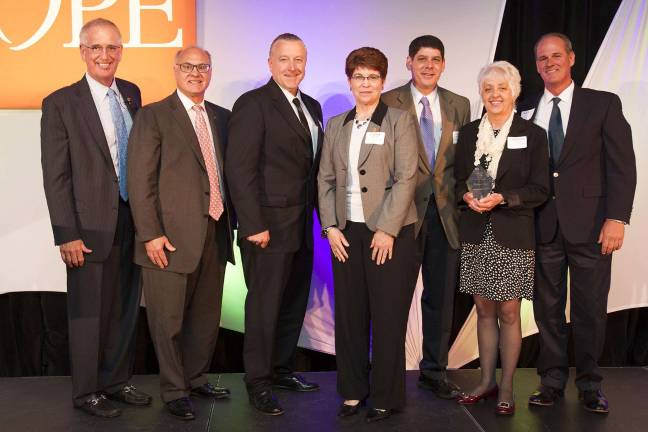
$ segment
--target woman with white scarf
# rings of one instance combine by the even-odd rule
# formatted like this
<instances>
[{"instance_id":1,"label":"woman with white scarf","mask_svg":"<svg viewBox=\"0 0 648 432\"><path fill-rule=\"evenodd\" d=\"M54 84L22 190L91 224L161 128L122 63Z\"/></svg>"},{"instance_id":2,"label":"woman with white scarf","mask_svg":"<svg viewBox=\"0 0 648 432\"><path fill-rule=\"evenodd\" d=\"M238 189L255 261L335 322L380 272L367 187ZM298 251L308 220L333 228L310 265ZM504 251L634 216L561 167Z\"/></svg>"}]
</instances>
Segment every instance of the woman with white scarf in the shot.
<instances>
[{"instance_id":1,"label":"woman with white scarf","mask_svg":"<svg viewBox=\"0 0 648 432\"><path fill-rule=\"evenodd\" d=\"M549 162L546 132L538 126L518 116L514 110L516 100L520 92L520 75L516 68L506 61L498 61L483 67L478 76L479 89L486 111L482 118L466 125L461 129L457 145L455 161L456 195L460 201L459 233L461 248L460 291L473 295L478 317L477 324L481 371L481 381L471 392L461 394L458 399L459 404L473 404L487 398L497 398L496 414L507 415L514 414L513 381L521 344L520 303L522 298L533 299L535 257L534 208L542 204L549 196ZM492 186L485 197L480 198L475 183L470 177L475 169L492 180ZM499 387L495 375L499 348L502 371Z\"/></svg>"}]
</instances>

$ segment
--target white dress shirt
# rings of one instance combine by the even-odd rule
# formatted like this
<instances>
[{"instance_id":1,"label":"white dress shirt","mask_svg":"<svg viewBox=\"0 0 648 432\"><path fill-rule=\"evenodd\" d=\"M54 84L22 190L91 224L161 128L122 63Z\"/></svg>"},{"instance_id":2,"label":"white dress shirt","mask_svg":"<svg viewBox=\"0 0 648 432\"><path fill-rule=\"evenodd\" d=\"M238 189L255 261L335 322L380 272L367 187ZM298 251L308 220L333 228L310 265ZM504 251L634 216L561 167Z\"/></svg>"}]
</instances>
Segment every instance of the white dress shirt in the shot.
<instances>
[{"instance_id":1,"label":"white dress shirt","mask_svg":"<svg viewBox=\"0 0 648 432\"><path fill-rule=\"evenodd\" d=\"M432 113L433 120L435 147L435 158L438 153L440 140L442 132L442 118L439 98L438 95L438 86L428 95L423 95L412 83L410 86L418 120L420 126L420 121L423 109L423 105L420 100L424 97L428 99Z\"/></svg>"},{"instance_id":2,"label":"white dress shirt","mask_svg":"<svg viewBox=\"0 0 648 432\"><path fill-rule=\"evenodd\" d=\"M360 178L358 170L358 164L361 147L370 122L366 122L359 129L353 120L352 131L349 146L347 169L346 206L347 220L354 222L365 222L361 195Z\"/></svg>"},{"instance_id":3,"label":"white dress shirt","mask_svg":"<svg viewBox=\"0 0 648 432\"><path fill-rule=\"evenodd\" d=\"M215 144L212 129L213 125L212 125L203 100L199 103L196 103L186 96L181 91L177 90L177 94L180 100L188 114L195 131L196 129L196 121L197 115L202 115L208 127L208 131L212 145L211 151L216 163L217 173L219 181L219 188L221 192L221 196L225 197L220 163L215 152ZM203 110L198 113L192 108L196 105L202 106Z\"/></svg>"},{"instance_id":4,"label":"white dress shirt","mask_svg":"<svg viewBox=\"0 0 648 432\"><path fill-rule=\"evenodd\" d=\"M543 95L540 99L534 119L534 123L543 128L548 132L549 123L553 104L552 100L555 96L545 88ZM574 82L572 81L570 85L557 96L561 99L557 106L561 109L560 110L564 136L566 135L573 97L574 87Z\"/></svg>"},{"instance_id":5,"label":"white dress shirt","mask_svg":"<svg viewBox=\"0 0 648 432\"><path fill-rule=\"evenodd\" d=\"M117 138L115 128L110 109L110 103L108 93L108 89L113 89L116 93L124 119L127 115L130 119L130 113L124 102L114 79L110 87L105 86L86 73L85 76L88 83L95 106L97 110L106 139L116 174L119 179L119 168L118 163L119 159Z\"/></svg>"},{"instance_id":6,"label":"white dress shirt","mask_svg":"<svg viewBox=\"0 0 648 432\"><path fill-rule=\"evenodd\" d=\"M316 156L318 142L317 141L319 135L318 130L317 124L314 120L309 111L307 107L302 100L300 91L298 89L296 97L282 87L278 86L286 97L297 118L300 122L298 113L297 108L293 102L292 102L295 97L299 99L309 127L313 149L313 156Z\"/></svg>"}]
</instances>

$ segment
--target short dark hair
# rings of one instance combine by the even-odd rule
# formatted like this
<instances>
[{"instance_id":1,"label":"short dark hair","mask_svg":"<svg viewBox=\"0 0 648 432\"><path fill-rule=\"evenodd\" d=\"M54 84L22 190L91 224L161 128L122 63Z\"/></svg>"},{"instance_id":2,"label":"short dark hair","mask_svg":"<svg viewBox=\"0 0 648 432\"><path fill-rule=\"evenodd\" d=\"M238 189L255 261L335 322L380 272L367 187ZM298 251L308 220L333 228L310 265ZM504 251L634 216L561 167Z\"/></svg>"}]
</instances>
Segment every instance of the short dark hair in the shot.
<instances>
[{"instance_id":1,"label":"short dark hair","mask_svg":"<svg viewBox=\"0 0 648 432\"><path fill-rule=\"evenodd\" d=\"M563 40L567 54L573 52L573 48L571 40L565 34L557 32L551 32L543 35L538 39L534 45L534 56L535 56L539 43L543 40L549 37L553 37Z\"/></svg>"},{"instance_id":2,"label":"short dark hair","mask_svg":"<svg viewBox=\"0 0 648 432\"><path fill-rule=\"evenodd\" d=\"M281 40L290 41L298 41L303 43L303 40L298 36L294 34L290 33L283 33L275 37L271 43L269 50L269 56L271 56L271 53L274 46L277 42Z\"/></svg>"},{"instance_id":3,"label":"short dark hair","mask_svg":"<svg viewBox=\"0 0 648 432\"><path fill-rule=\"evenodd\" d=\"M423 35L418 37L411 41L409 46L408 53L409 57L413 59L420 49L425 48L430 48L437 49L441 52L441 57L444 61L445 57L445 51L444 46L442 42L438 37L431 35Z\"/></svg>"},{"instance_id":4,"label":"short dark hair","mask_svg":"<svg viewBox=\"0 0 648 432\"><path fill-rule=\"evenodd\" d=\"M388 67L388 61L385 55L378 49L370 47L361 47L350 52L346 59L345 66L346 77L350 79L357 67L364 67L377 70L383 80L386 79Z\"/></svg>"}]
</instances>

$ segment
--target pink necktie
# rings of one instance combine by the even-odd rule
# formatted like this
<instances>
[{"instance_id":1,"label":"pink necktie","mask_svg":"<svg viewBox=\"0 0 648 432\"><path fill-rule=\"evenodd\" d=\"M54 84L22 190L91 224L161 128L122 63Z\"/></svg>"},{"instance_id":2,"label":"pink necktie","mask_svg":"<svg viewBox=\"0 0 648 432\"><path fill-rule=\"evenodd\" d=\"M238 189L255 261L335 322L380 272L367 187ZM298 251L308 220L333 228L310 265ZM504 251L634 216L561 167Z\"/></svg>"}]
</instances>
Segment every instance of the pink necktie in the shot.
<instances>
[{"instance_id":1,"label":"pink necktie","mask_svg":"<svg viewBox=\"0 0 648 432\"><path fill-rule=\"evenodd\" d=\"M207 124L203 115L204 108L199 105L195 105L191 108L195 111L196 117L195 128L197 136L204 160L208 176L210 188L210 193L209 214L213 219L218 220L222 214L224 210L222 198L216 164L214 156L214 147L207 128Z\"/></svg>"}]
</instances>

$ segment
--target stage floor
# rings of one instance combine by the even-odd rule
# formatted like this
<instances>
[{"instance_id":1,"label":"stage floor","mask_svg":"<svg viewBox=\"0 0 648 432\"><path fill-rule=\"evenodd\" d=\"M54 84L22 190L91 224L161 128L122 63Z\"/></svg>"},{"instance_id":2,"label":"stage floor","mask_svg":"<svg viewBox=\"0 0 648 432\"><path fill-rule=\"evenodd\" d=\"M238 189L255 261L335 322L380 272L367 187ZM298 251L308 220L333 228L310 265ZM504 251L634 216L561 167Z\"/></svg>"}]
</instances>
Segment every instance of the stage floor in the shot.
<instances>
[{"instance_id":1,"label":"stage floor","mask_svg":"<svg viewBox=\"0 0 648 432\"><path fill-rule=\"evenodd\" d=\"M573 382L568 386L564 400L549 408L529 408L525 400L538 384L534 369L519 369L515 380L517 411L514 416L507 418L498 417L493 413L495 402L489 401L467 408L458 405L454 402L439 400L430 393L416 388L417 372L408 372L408 404L406 409L383 421L367 425L364 421L364 412L352 418L338 419L336 413L340 402L335 389L336 372L304 373L309 379L322 385L319 392L300 394L284 391L276 392L286 412L283 416L271 417L259 414L249 405L241 374L213 375L210 379L230 388L233 394L230 400L218 401L194 399L198 419L190 422L179 421L166 413L158 396L158 377L151 375L134 376L133 383L139 388L155 396L153 407L124 407L122 416L115 419L98 419L72 408L70 397L70 382L68 377L0 378L0 432L108 431L112 432L179 431L203 432L222 431L233 432L246 431L319 432L348 431L407 431L470 432L475 431L512 432L533 431L598 432L609 431L636 432L648 430L648 368L605 368L604 390L610 402L611 413L607 416L588 413L580 406ZM479 370L458 370L449 372L450 378L465 389L478 382Z\"/></svg>"}]
</instances>

